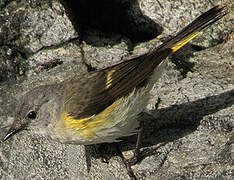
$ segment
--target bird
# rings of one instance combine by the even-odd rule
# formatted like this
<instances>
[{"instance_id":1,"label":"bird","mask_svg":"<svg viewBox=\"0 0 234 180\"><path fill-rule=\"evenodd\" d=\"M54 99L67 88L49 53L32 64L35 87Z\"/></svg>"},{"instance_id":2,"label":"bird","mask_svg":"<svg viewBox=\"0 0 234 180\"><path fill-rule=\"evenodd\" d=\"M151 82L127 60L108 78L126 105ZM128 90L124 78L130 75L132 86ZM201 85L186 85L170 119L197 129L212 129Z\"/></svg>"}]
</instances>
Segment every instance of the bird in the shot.
<instances>
[{"instance_id":1,"label":"bird","mask_svg":"<svg viewBox=\"0 0 234 180\"><path fill-rule=\"evenodd\" d=\"M149 92L154 84L160 77L168 61L167 57L177 51L195 37L203 30L223 17L228 13L226 6L217 5L198 17L175 35L171 37L159 46L146 53L125 59L119 63L99 70L95 70L82 75L78 75L60 82L36 87L22 95L16 107L14 117L14 121L5 137L1 141L4 142L14 135L23 130L28 130L59 142L64 143L83 145L118 142L121 137L133 135L138 132L140 124L136 119L144 109L149 99Z\"/></svg>"}]
</instances>

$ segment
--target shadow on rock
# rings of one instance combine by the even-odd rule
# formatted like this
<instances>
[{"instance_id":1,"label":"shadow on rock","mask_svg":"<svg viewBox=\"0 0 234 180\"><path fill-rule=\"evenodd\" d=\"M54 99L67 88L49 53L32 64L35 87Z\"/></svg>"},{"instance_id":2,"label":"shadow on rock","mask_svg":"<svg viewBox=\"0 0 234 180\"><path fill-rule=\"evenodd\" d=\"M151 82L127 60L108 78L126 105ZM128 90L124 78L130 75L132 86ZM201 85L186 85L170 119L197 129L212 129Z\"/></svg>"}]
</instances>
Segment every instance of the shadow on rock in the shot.
<instances>
[{"instance_id":1,"label":"shadow on rock","mask_svg":"<svg viewBox=\"0 0 234 180\"><path fill-rule=\"evenodd\" d=\"M200 124L204 116L210 115L228 107L232 106L234 103L234 89L229 91L222 93L218 95L211 96L194 101L185 103L178 105L174 105L169 107L156 110L152 113L154 117L145 114L142 118L144 121L144 132L142 144L142 147L150 147L161 143L160 147L169 142L177 140L195 131ZM117 147L122 151L132 150L135 149L136 139L137 135L128 137L122 139L124 140L118 143L114 143L108 148L112 150L100 151L96 145L87 146L87 154L97 158L105 156L105 152L110 156L115 156L118 151L112 149ZM232 131L232 124L225 123L221 127L223 131L228 132ZM157 149L152 149L142 154L147 154L146 156L151 154L155 154ZM215 131L215 126L213 126L213 127Z\"/></svg>"},{"instance_id":2,"label":"shadow on rock","mask_svg":"<svg viewBox=\"0 0 234 180\"><path fill-rule=\"evenodd\" d=\"M111 0L113 1L106 0L98 1L88 0L84 0L74 1L71 0L67 1L62 1L74 25L79 33L80 39L88 43L88 36L87 32L90 32L90 28L95 32L107 35L110 34L115 33L123 35L129 38L133 42L139 42L146 41L150 40L154 38L162 32L162 27L153 21L142 13L138 3L136 0L131 1L127 1Z\"/></svg>"}]
</instances>

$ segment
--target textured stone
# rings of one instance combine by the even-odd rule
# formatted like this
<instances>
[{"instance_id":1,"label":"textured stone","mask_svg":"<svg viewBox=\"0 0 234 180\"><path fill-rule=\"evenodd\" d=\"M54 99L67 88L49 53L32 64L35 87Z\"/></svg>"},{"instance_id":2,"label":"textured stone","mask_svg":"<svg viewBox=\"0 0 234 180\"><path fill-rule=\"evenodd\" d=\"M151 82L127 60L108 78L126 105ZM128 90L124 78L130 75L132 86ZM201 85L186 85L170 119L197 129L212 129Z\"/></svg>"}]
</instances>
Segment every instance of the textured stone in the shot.
<instances>
[{"instance_id":1,"label":"textured stone","mask_svg":"<svg viewBox=\"0 0 234 180\"><path fill-rule=\"evenodd\" d=\"M78 16L74 10L80 8L75 5L73 10L66 3L71 1L44 0L21 0L9 1L5 0L0 2L0 138L4 136L12 121L16 101L21 94L38 85L54 83L78 74L84 73L93 68L99 69L122 60L122 58L133 55L141 54L161 43L170 34L174 34L218 1L177 0L169 1L154 0L122 1L113 0L114 5L120 7L105 11L110 13L111 18L125 20L119 29L115 23L111 24L111 19L105 20L105 16L95 17L95 21L87 21L88 12ZM185 47L170 58L175 63L170 63L159 81L152 90L152 98L149 104L147 114L141 118L145 121L142 155L142 160L131 168L138 179L234 179L234 173L233 165L234 159L233 133L234 117L234 86L233 35L226 33L231 32L231 14L214 25L191 42L195 45ZM121 143L106 145L110 148L103 150L109 158L109 164L101 160L103 153L98 146L82 146L61 144L23 131L9 140L0 144L0 180L15 179L126 179L130 178L115 145L117 145L125 158L132 157L136 136L127 138ZM183 69L177 65L187 63L193 64L193 73L187 69ZM148 42L160 33L160 27L163 28L163 38ZM91 1L80 0L80 4L88 2L90 7ZM115 15L123 7L124 13ZM90 22L93 26L88 28L84 27ZM101 23L102 29L95 22ZM91 67L87 67L85 63Z\"/></svg>"}]
</instances>

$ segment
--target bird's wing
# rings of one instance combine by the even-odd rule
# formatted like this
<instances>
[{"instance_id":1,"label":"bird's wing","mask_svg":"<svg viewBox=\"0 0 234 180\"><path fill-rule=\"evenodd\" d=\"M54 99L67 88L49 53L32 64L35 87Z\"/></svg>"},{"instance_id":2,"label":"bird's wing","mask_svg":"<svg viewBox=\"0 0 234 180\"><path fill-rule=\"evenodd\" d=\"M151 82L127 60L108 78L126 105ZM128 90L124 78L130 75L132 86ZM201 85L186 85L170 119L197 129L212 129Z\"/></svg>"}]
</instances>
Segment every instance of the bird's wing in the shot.
<instances>
[{"instance_id":1,"label":"bird's wing","mask_svg":"<svg viewBox=\"0 0 234 180\"><path fill-rule=\"evenodd\" d=\"M154 68L157 66L156 63L160 63L163 59L165 59L171 52L170 48L159 53L156 60L151 59L155 63L147 63L151 55L147 55L138 57L130 61L127 61L112 67L100 71L92 72L82 76L77 77L66 82L66 85L64 91L65 92L64 97L65 97L64 102L65 111L69 114L78 119L83 118L89 117L100 112L104 109L110 105L117 99L128 94L135 88L143 83L152 73Z\"/></svg>"}]
</instances>

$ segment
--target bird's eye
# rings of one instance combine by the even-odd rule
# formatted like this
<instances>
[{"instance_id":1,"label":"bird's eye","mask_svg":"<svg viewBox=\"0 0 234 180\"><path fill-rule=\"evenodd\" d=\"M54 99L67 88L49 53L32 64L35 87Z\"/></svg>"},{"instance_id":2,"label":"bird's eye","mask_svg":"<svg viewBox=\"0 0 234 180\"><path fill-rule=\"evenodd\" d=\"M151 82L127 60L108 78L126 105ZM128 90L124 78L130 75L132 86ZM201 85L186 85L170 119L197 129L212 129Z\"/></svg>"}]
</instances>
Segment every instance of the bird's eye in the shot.
<instances>
[{"instance_id":1,"label":"bird's eye","mask_svg":"<svg viewBox=\"0 0 234 180\"><path fill-rule=\"evenodd\" d=\"M36 112L35 111L31 111L27 114L27 118L31 119L35 119L36 117Z\"/></svg>"}]
</instances>

